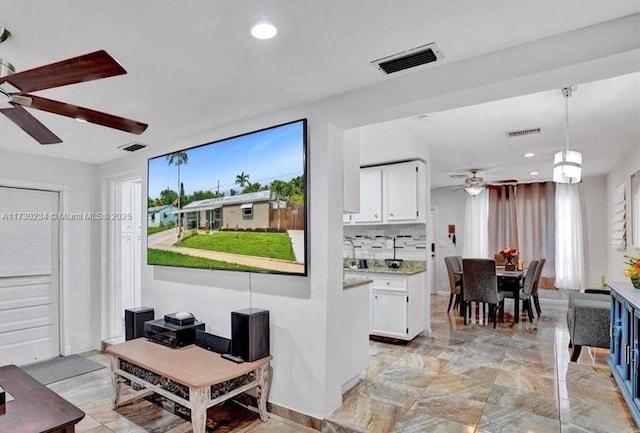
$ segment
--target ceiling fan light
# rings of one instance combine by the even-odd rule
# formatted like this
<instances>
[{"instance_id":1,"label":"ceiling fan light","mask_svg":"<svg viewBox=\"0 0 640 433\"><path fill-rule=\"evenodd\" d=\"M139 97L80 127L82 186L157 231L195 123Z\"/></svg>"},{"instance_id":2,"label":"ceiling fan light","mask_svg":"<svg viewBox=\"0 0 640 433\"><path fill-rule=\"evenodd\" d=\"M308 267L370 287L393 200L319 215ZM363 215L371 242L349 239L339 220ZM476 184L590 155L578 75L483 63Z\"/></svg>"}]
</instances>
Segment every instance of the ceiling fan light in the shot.
<instances>
[{"instance_id":1,"label":"ceiling fan light","mask_svg":"<svg viewBox=\"0 0 640 433\"><path fill-rule=\"evenodd\" d=\"M480 194L484 189L484 187L482 186L469 186L464 188L467 193L471 196L476 196Z\"/></svg>"},{"instance_id":2,"label":"ceiling fan light","mask_svg":"<svg viewBox=\"0 0 640 433\"><path fill-rule=\"evenodd\" d=\"M554 157L553 181L559 183L577 183L581 182L582 168L582 156L580 152L569 150L565 150L556 153Z\"/></svg>"}]
</instances>

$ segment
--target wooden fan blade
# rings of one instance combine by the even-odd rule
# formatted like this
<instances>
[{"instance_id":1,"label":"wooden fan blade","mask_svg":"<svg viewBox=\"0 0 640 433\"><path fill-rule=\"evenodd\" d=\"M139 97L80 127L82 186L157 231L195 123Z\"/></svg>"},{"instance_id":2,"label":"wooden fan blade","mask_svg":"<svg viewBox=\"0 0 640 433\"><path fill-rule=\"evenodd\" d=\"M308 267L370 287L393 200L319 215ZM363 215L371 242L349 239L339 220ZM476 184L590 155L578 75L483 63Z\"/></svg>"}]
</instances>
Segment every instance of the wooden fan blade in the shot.
<instances>
[{"instance_id":1,"label":"wooden fan blade","mask_svg":"<svg viewBox=\"0 0 640 433\"><path fill-rule=\"evenodd\" d=\"M23 93L52 88L119 75L126 74L126 70L105 51L101 50L95 52L58 62L2 77L0 83L9 82Z\"/></svg>"},{"instance_id":2,"label":"wooden fan blade","mask_svg":"<svg viewBox=\"0 0 640 433\"><path fill-rule=\"evenodd\" d=\"M138 135L145 131L148 125L140 122L101 112L86 108L28 94L23 96L31 98L31 103L30 108L37 109L64 116L120 130Z\"/></svg>"},{"instance_id":3,"label":"wooden fan blade","mask_svg":"<svg viewBox=\"0 0 640 433\"><path fill-rule=\"evenodd\" d=\"M0 112L12 121L28 134L41 144L51 144L60 143L63 141L47 128L39 121L19 105L14 105L14 108L0 109Z\"/></svg>"}]
</instances>

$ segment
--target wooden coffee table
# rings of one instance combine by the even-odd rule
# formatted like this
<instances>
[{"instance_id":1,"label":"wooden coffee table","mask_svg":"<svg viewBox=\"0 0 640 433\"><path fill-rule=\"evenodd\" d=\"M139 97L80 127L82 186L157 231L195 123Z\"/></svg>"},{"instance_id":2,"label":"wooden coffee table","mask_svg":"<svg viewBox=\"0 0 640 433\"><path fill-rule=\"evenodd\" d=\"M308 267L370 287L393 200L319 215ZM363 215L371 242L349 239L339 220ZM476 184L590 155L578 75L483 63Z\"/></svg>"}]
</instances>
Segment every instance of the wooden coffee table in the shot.
<instances>
[{"instance_id":1,"label":"wooden coffee table","mask_svg":"<svg viewBox=\"0 0 640 433\"><path fill-rule=\"evenodd\" d=\"M108 347L104 350L112 356L111 368L113 391L113 408L120 406L120 386L125 378L147 388L137 393L136 398L146 392L151 391L159 394L190 409L193 433L205 433L207 409L255 387L261 421L267 421L268 417L266 407L269 384L269 362L273 357L269 356L256 361L237 364L223 358L217 353L192 345L181 348L171 348L139 338Z\"/></svg>"},{"instance_id":2,"label":"wooden coffee table","mask_svg":"<svg viewBox=\"0 0 640 433\"><path fill-rule=\"evenodd\" d=\"M0 367L0 385L15 399L6 403L6 412L0 416L0 432L23 433L74 433L76 424L84 418L85 413L31 377L15 365Z\"/></svg>"}]
</instances>

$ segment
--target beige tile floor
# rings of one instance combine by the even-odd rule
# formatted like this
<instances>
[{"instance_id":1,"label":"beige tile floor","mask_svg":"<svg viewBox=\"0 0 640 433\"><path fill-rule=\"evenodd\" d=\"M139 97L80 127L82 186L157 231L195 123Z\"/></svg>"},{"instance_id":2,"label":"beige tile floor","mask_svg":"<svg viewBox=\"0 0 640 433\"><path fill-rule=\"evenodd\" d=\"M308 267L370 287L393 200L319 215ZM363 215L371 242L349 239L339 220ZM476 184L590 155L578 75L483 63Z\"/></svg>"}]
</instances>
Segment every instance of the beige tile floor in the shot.
<instances>
[{"instance_id":1,"label":"beige tile floor","mask_svg":"<svg viewBox=\"0 0 640 433\"><path fill-rule=\"evenodd\" d=\"M327 433L424 433L428 432L465 433L552 433L556 432L585 433L611 433L640 432L636 427L604 361L609 350L584 348L578 363L570 363L567 347L569 338L566 326L566 304L542 304L543 316L530 324L522 315L520 324L513 324L510 316L497 328L476 322L465 326L455 313L446 314L448 296L432 296L432 338L419 337L405 345L371 342L370 347L370 362L366 378L344 396L343 405L327 418L323 431ZM507 304L506 311L513 311L512 304Z\"/></svg>"},{"instance_id":2,"label":"beige tile floor","mask_svg":"<svg viewBox=\"0 0 640 433\"><path fill-rule=\"evenodd\" d=\"M543 304L543 316L530 324L525 320L514 326L509 317L494 330L491 325L475 323L465 326L454 313L446 314L447 296L432 296L432 338L419 337L407 344L370 343L370 364L365 379L345 395L343 405L331 414L323 427L326 433L366 432L371 433L503 433L512 432L535 433L615 433L638 432L605 363L606 350L588 351L585 347L578 363L570 363L567 349L568 337L565 320L566 305ZM88 415L77 427L76 433L191 433L191 424L171 413L144 400L112 410L110 383L107 370L103 369L53 384L49 387L81 408ZM214 431L225 433L309 433L314 431L298 425L273 419L261 424L256 414L231 408L214 408ZM108 357L100 352L84 354L89 358L107 364ZM513 311L509 303L505 310Z\"/></svg>"}]
</instances>

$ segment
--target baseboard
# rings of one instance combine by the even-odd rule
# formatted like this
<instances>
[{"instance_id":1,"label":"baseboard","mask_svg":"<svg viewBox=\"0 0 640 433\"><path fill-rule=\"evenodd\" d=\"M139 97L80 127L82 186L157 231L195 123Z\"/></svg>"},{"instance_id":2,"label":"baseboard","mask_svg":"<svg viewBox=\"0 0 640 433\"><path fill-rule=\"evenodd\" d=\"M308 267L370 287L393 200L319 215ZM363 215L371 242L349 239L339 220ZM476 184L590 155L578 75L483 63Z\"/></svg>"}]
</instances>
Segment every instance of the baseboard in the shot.
<instances>
[{"instance_id":1,"label":"baseboard","mask_svg":"<svg viewBox=\"0 0 640 433\"><path fill-rule=\"evenodd\" d=\"M284 419L309 428L320 431L322 427L322 420L309 415L298 412L292 409L268 402L267 405L267 411L277 419ZM243 394L233 400L251 410L257 411L257 401L255 397L247 394Z\"/></svg>"}]
</instances>

